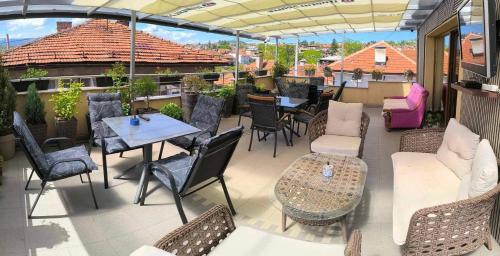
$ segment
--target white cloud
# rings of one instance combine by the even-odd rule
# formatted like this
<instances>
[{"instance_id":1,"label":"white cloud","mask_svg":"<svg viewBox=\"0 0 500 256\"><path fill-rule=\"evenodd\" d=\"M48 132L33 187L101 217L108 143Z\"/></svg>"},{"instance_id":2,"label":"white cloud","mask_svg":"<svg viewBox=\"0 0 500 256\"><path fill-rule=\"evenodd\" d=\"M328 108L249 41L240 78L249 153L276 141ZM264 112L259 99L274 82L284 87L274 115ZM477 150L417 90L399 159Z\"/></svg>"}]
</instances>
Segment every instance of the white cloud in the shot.
<instances>
[{"instance_id":1,"label":"white cloud","mask_svg":"<svg viewBox=\"0 0 500 256\"><path fill-rule=\"evenodd\" d=\"M149 24L145 26L143 30L144 32L152 34L161 38L177 42L184 44L194 42L194 38L196 34L194 32L182 31L175 31L163 28L163 27L157 25Z\"/></svg>"},{"instance_id":2,"label":"white cloud","mask_svg":"<svg viewBox=\"0 0 500 256\"><path fill-rule=\"evenodd\" d=\"M39 30L43 29L46 22L47 22L47 18L34 18L32 19L19 19L8 21L7 26L8 24L8 29L9 31L13 31L23 29L35 30Z\"/></svg>"},{"instance_id":3,"label":"white cloud","mask_svg":"<svg viewBox=\"0 0 500 256\"><path fill-rule=\"evenodd\" d=\"M76 26L84 23L88 21L88 19L82 18L73 18L71 19L72 25L72 26Z\"/></svg>"}]
</instances>

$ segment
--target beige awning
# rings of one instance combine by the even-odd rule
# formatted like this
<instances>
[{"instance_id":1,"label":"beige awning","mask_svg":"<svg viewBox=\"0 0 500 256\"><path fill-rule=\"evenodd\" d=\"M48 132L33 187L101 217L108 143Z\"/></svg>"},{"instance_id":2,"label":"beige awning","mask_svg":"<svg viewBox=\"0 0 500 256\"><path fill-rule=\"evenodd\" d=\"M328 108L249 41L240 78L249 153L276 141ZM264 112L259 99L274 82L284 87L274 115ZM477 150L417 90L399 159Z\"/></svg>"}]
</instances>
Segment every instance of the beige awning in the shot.
<instances>
[{"instance_id":1,"label":"beige awning","mask_svg":"<svg viewBox=\"0 0 500 256\"><path fill-rule=\"evenodd\" d=\"M90 17L95 16L103 16L122 17L132 10L137 11L139 20L145 22L163 23L170 26L178 26L211 32L231 34L237 31L247 36L253 35L258 38L271 37L285 37L301 35L311 35L322 33L388 31L407 30L416 29L440 2L440 0L204 0L88 0L64 0L60 1L42 0L20 1L0 1L0 18L19 17L19 14L26 16L41 16L45 13L53 15L62 14L86 14Z\"/></svg>"}]
</instances>

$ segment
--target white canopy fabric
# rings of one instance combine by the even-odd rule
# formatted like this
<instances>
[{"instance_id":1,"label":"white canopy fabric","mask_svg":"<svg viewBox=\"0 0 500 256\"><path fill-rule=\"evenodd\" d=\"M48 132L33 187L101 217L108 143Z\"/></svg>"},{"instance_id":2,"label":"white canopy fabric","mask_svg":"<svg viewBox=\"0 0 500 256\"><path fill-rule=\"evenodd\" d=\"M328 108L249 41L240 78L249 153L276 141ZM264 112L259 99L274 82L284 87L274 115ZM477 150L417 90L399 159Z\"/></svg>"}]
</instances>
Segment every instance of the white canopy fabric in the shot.
<instances>
[{"instance_id":1,"label":"white canopy fabric","mask_svg":"<svg viewBox=\"0 0 500 256\"><path fill-rule=\"evenodd\" d=\"M24 17L57 16L73 16L104 17L108 16L112 18L129 17L131 10L136 11L139 21L147 22L224 34L233 34L239 30L242 37L261 39L268 37L286 37L302 35L312 35L322 33L363 32L409 30L416 29L442 0L140 0L14 0L1 0L0 5L0 19L8 19Z\"/></svg>"}]
</instances>

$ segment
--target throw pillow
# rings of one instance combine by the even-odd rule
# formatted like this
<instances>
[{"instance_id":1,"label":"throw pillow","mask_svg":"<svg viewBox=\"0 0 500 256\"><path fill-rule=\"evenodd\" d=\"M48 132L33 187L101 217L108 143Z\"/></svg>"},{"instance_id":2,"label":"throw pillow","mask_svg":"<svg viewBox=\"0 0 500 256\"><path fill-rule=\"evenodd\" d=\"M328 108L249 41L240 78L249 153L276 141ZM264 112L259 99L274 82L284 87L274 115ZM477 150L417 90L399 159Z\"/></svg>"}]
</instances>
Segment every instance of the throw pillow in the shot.
<instances>
[{"instance_id":1,"label":"throw pillow","mask_svg":"<svg viewBox=\"0 0 500 256\"><path fill-rule=\"evenodd\" d=\"M355 137L360 137L360 130L363 105L362 103L344 103L330 100L328 111L328 116L325 133L328 135L348 136Z\"/></svg>"},{"instance_id":2,"label":"throw pillow","mask_svg":"<svg viewBox=\"0 0 500 256\"><path fill-rule=\"evenodd\" d=\"M469 197L473 197L481 195L492 189L497 185L498 179L498 168L497 163L496 156L488 140L484 139L479 143L472 165L471 184L469 192Z\"/></svg>"},{"instance_id":3,"label":"throw pillow","mask_svg":"<svg viewBox=\"0 0 500 256\"><path fill-rule=\"evenodd\" d=\"M454 119L450 119L449 123L445 131L443 141L437 153L437 159L450 169L461 179L468 174L470 174L472 166L472 159L474 158L479 140L479 136L471 131L466 127L460 124Z\"/></svg>"}]
</instances>

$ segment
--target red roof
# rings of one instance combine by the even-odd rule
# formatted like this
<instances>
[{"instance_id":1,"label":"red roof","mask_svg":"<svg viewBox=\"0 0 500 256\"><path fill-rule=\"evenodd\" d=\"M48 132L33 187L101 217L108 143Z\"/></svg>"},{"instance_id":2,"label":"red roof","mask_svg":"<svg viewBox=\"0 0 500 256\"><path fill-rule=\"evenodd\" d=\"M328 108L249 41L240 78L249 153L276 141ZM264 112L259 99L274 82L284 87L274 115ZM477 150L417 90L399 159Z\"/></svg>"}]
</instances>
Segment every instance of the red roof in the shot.
<instances>
[{"instance_id":1,"label":"red roof","mask_svg":"<svg viewBox=\"0 0 500 256\"><path fill-rule=\"evenodd\" d=\"M375 69L379 69L388 74L403 74L407 70L411 69L412 71L416 72L416 61L387 43L383 41L381 41L360 50L348 56L344 60L344 71L352 71L357 68L361 68L365 72L369 73ZM386 51L387 61L385 65L376 65L375 60L375 46L386 46ZM329 65L333 71L340 71L342 66L342 61L338 61Z\"/></svg>"},{"instance_id":2,"label":"red roof","mask_svg":"<svg viewBox=\"0 0 500 256\"><path fill-rule=\"evenodd\" d=\"M273 60L263 60L263 70L272 70L274 66L275 61ZM255 71L257 69L256 64L256 62L253 62L245 66L245 69L249 71Z\"/></svg>"},{"instance_id":3,"label":"red roof","mask_svg":"<svg viewBox=\"0 0 500 256\"><path fill-rule=\"evenodd\" d=\"M462 47L462 61L466 63L474 64L479 65L485 65L485 61L484 54L478 54L474 55L472 51L472 45L471 41L474 40L484 40L482 35L477 34L473 33L468 33L462 41L461 43Z\"/></svg>"},{"instance_id":4,"label":"red roof","mask_svg":"<svg viewBox=\"0 0 500 256\"><path fill-rule=\"evenodd\" d=\"M97 19L55 34L44 37L26 45L15 48L5 53L3 57L5 66L13 66L33 64L80 63L85 62L96 63L130 62L130 31L128 26L114 22ZM192 49L151 35L141 31L136 32L136 63L168 64L186 64L191 63L196 64L200 63L209 64L229 64L229 58L214 51Z\"/></svg>"}]
</instances>

